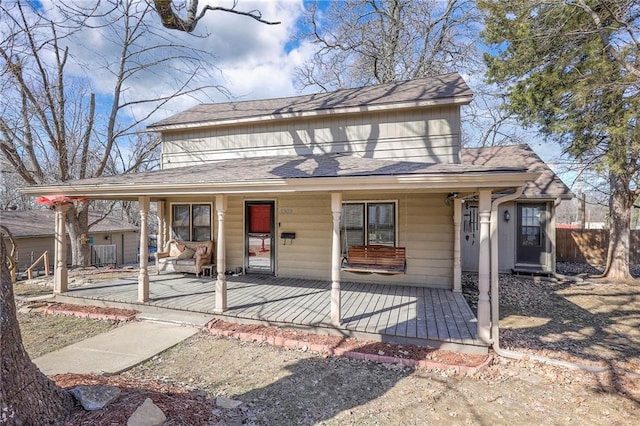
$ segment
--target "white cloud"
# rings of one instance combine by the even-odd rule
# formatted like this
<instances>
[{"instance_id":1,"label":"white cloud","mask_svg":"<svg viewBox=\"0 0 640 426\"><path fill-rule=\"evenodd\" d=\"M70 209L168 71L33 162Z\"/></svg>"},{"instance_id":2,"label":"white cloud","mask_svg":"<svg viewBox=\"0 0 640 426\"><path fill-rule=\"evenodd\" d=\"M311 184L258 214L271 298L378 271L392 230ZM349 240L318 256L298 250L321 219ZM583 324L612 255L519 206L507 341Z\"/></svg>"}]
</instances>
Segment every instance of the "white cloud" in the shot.
<instances>
[{"instance_id":1,"label":"white cloud","mask_svg":"<svg viewBox=\"0 0 640 426\"><path fill-rule=\"evenodd\" d=\"M144 45L170 44L173 48L166 49L170 56L187 52L177 47L186 45L205 52L206 63L190 86L195 87L202 85L223 86L229 91L232 99L243 100L296 95L293 80L293 70L311 54L307 46L301 45L292 50L286 49L296 30L297 22L303 10L302 0L255 1L240 0L236 8L245 11L260 10L264 19L282 22L278 25L265 25L247 17L218 11L210 12L200 22L193 35L161 28L159 18L154 13L146 17L145 23L153 28L140 39ZM104 100L110 96L114 85L114 71L121 49L116 40L123 30L106 27L84 28L67 41L74 61L69 64L68 70L93 82L93 89ZM128 100L165 96L171 93L185 77L179 73L179 68L185 68L188 61L177 60L150 71L138 74L128 82L123 95ZM188 108L202 102L225 102L229 99L215 89L205 89L183 98L172 100L153 116L149 121L155 121ZM137 105L131 109L134 114L141 116L150 110L150 105ZM43 10L48 11L49 15L59 17L59 13L51 3L45 3ZM214 3L230 7L232 1ZM106 9L109 5L104 2L100 6ZM138 2L135 7L140 7L144 3ZM200 8L207 2L201 1Z\"/></svg>"}]
</instances>

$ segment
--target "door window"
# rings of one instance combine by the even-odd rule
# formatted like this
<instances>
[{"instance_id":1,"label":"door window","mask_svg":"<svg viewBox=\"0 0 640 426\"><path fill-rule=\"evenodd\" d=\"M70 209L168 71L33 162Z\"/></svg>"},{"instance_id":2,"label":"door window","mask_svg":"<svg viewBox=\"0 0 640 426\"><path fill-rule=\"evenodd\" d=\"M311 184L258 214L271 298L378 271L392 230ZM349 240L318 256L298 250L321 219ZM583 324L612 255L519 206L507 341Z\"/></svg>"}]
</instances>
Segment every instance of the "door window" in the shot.
<instances>
[{"instance_id":1,"label":"door window","mask_svg":"<svg viewBox=\"0 0 640 426\"><path fill-rule=\"evenodd\" d=\"M521 216L521 226L520 230L521 234L521 244L526 247L539 247L542 245L541 218L542 211L539 206L529 207L524 207L523 205Z\"/></svg>"}]
</instances>

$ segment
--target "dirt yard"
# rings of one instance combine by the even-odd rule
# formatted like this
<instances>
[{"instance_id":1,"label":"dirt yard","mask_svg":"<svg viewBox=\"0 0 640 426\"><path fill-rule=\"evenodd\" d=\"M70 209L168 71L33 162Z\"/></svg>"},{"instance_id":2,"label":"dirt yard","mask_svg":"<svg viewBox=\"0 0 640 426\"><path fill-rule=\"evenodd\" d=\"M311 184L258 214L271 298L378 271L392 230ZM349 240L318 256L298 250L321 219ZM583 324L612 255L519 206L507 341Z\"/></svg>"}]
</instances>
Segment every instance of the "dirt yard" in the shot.
<instances>
[{"instance_id":1,"label":"dirt yard","mask_svg":"<svg viewBox=\"0 0 640 426\"><path fill-rule=\"evenodd\" d=\"M409 369L390 364L380 364L326 356L311 351L288 349L218 337L203 332L118 377L102 379L130 386L129 392L159 390L170 396L164 403L178 407L167 424L194 424L196 417L187 415L198 407L198 424L365 424L538 424L633 425L640 416L640 284L632 284L549 282L505 275L501 280L501 345L505 348L593 365L609 366L608 372L595 374L527 361L516 361L496 357L492 365L472 376L459 375L450 370ZM31 354L41 341L60 339L61 331L34 333L39 323L23 313L19 316L24 336L34 335L27 347ZM216 396L225 396L245 403L235 410L219 410L211 402ZM465 276L465 294L473 300L473 276ZM77 420L76 424L109 424L110 418ZM72 384L73 378L59 377L60 384ZM167 389L179 390L183 394L168 393Z\"/></svg>"}]
</instances>

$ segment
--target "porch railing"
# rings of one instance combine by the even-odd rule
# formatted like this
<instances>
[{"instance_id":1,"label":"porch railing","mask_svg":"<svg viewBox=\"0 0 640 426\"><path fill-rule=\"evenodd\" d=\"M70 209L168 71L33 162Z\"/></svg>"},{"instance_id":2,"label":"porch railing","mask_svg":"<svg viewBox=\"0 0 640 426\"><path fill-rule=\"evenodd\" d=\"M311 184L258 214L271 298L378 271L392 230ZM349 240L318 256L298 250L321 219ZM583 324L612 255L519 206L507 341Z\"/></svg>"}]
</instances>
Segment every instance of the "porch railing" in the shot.
<instances>
[{"instance_id":1,"label":"porch railing","mask_svg":"<svg viewBox=\"0 0 640 426\"><path fill-rule=\"evenodd\" d=\"M33 271L36 266L42 261L44 262L44 266L45 274L47 277L50 273L49 258L49 254L47 250L45 250L42 254L26 271L28 279L31 280L33 277Z\"/></svg>"}]
</instances>

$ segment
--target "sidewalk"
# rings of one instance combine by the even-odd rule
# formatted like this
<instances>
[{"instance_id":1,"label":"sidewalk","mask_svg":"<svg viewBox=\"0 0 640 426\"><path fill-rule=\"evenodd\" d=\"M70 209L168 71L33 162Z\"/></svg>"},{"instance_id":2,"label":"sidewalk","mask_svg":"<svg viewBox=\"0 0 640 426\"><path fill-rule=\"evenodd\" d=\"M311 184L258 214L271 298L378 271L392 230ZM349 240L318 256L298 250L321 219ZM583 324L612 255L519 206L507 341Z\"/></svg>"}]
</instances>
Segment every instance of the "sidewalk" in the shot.
<instances>
[{"instance_id":1,"label":"sidewalk","mask_svg":"<svg viewBox=\"0 0 640 426\"><path fill-rule=\"evenodd\" d=\"M117 374L133 367L151 358L157 354L175 345L197 333L201 329L198 327L143 321L130 323L94 337L79 342L42 356L33 361L45 375L50 375L67 373L90 374Z\"/></svg>"}]
</instances>

